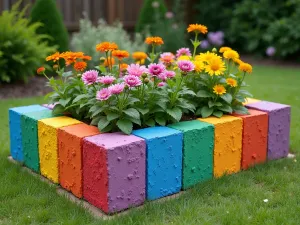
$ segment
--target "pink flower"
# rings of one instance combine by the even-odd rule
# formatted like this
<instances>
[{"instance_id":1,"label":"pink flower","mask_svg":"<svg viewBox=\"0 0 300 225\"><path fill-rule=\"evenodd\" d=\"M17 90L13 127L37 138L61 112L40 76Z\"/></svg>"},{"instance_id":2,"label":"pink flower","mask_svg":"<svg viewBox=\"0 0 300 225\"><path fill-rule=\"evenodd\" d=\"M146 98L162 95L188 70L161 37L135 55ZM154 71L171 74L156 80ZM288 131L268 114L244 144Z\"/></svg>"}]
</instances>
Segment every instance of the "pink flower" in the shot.
<instances>
[{"instance_id":1,"label":"pink flower","mask_svg":"<svg viewBox=\"0 0 300 225\"><path fill-rule=\"evenodd\" d=\"M157 76L163 73L164 73L165 69L166 69L164 65L160 63L159 64L153 63L151 63L148 67L148 73L153 76Z\"/></svg>"},{"instance_id":2,"label":"pink flower","mask_svg":"<svg viewBox=\"0 0 300 225\"><path fill-rule=\"evenodd\" d=\"M139 77L132 75L125 75L123 79L127 86L128 85L129 87L133 87L140 86L142 83Z\"/></svg>"},{"instance_id":3,"label":"pink flower","mask_svg":"<svg viewBox=\"0 0 300 225\"><path fill-rule=\"evenodd\" d=\"M123 83L119 83L121 84L116 84L112 85L109 87L109 91L113 94L119 94L124 90L125 86L125 84Z\"/></svg>"},{"instance_id":4,"label":"pink flower","mask_svg":"<svg viewBox=\"0 0 300 225\"><path fill-rule=\"evenodd\" d=\"M168 52L164 52L166 53L162 53L160 56L160 59L159 60L165 64L168 65L172 63L174 61L175 57L172 53Z\"/></svg>"},{"instance_id":5,"label":"pink flower","mask_svg":"<svg viewBox=\"0 0 300 225\"><path fill-rule=\"evenodd\" d=\"M177 62L177 64L180 70L184 73L190 72L194 70L195 66L194 65L191 61L185 60L181 60Z\"/></svg>"},{"instance_id":6,"label":"pink flower","mask_svg":"<svg viewBox=\"0 0 300 225\"><path fill-rule=\"evenodd\" d=\"M176 55L177 58L183 55L190 56L191 56L191 52L190 52L189 48L181 48L177 50Z\"/></svg>"},{"instance_id":7,"label":"pink flower","mask_svg":"<svg viewBox=\"0 0 300 225\"><path fill-rule=\"evenodd\" d=\"M165 82L161 82L160 83L159 82L157 86L159 87L162 87L166 85L166 83Z\"/></svg>"},{"instance_id":8,"label":"pink flower","mask_svg":"<svg viewBox=\"0 0 300 225\"><path fill-rule=\"evenodd\" d=\"M164 73L166 72L159 74L158 77L160 80L165 81L166 81L167 77L168 76Z\"/></svg>"},{"instance_id":9,"label":"pink flower","mask_svg":"<svg viewBox=\"0 0 300 225\"><path fill-rule=\"evenodd\" d=\"M87 72L83 73L81 78L85 85L91 85L97 81L98 77L98 71L94 70L88 70L90 71L85 71Z\"/></svg>"},{"instance_id":10,"label":"pink flower","mask_svg":"<svg viewBox=\"0 0 300 225\"><path fill-rule=\"evenodd\" d=\"M96 99L102 101L106 100L110 98L111 94L110 90L108 88L104 88L102 89L96 93Z\"/></svg>"},{"instance_id":11,"label":"pink flower","mask_svg":"<svg viewBox=\"0 0 300 225\"><path fill-rule=\"evenodd\" d=\"M176 73L174 71L170 71L166 70L164 74L165 74L167 78L171 78L175 77Z\"/></svg>"},{"instance_id":12,"label":"pink flower","mask_svg":"<svg viewBox=\"0 0 300 225\"><path fill-rule=\"evenodd\" d=\"M127 71L129 75L133 75L139 77L144 73L148 72L147 71L147 70L145 66L141 66L138 64L132 64L127 67Z\"/></svg>"},{"instance_id":13,"label":"pink flower","mask_svg":"<svg viewBox=\"0 0 300 225\"><path fill-rule=\"evenodd\" d=\"M111 76L103 76L99 77L97 81L100 83L110 85L108 84L112 84L115 80L115 77Z\"/></svg>"},{"instance_id":14,"label":"pink flower","mask_svg":"<svg viewBox=\"0 0 300 225\"><path fill-rule=\"evenodd\" d=\"M174 16L173 12L169 12L171 11L167 12L166 11L165 16L168 20L169 19L173 18Z\"/></svg>"}]
</instances>

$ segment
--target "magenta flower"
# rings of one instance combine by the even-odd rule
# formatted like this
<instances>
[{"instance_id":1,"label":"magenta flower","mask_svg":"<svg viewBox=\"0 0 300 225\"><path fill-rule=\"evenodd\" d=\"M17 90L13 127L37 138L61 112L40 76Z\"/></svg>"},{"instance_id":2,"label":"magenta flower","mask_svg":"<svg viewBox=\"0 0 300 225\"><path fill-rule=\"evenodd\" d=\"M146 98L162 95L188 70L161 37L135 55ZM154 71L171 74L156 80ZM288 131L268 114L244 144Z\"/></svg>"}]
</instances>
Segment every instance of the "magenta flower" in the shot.
<instances>
[{"instance_id":1,"label":"magenta flower","mask_svg":"<svg viewBox=\"0 0 300 225\"><path fill-rule=\"evenodd\" d=\"M191 56L191 52L190 52L189 48L181 48L177 50L176 55L177 58L183 55L190 56Z\"/></svg>"},{"instance_id":2,"label":"magenta flower","mask_svg":"<svg viewBox=\"0 0 300 225\"><path fill-rule=\"evenodd\" d=\"M96 93L96 99L102 101L106 100L110 98L111 94L110 90L108 88L104 88L102 89Z\"/></svg>"},{"instance_id":3,"label":"magenta flower","mask_svg":"<svg viewBox=\"0 0 300 225\"><path fill-rule=\"evenodd\" d=\"M159 87L162 87L166 85L166 83L165 82L161 82L160 83L159 82L157 86Z\"/></svg>"},{"instance_id":4,"label":"magenta flower","mask_svg":"<svg viewBox=\"0 0 300 225\"><path fill-rule=\"evenodd\" d=\"M139 77L144 73L148 72L147 71L147 70L145 66L141 66L138 64L132 64L127 67L127 71L129 75L133 75Z\"/></svg>"},{"instance_id":5,"label":"magenta flower","mask_svg":"<svg viewBox=\"0 0 300 225\"><path fill-rule=\"evenodd\" d=\"M156 64L157 63L151 63L148 67L148 73L153 76L158 76L163 73L164 73L166 69L164 65L160 63Z\"/></svg>"},{"instance_id":6,"label":"magenta flower","mask_svg":"<svg viewBox=\"0 0 300 225\"><path fill-rule=\"evenodd\" d=\"M119 94L124 90L125 86L125 84L123 83L119 83L121 84L116 84L112 85L108 88L111 93L114 94Z\"/></svg>"},{"instance_id":7,"label":"magenta flower","mask_svg":"<svg viewBox=\"0 0 300 225\"><path fill-rule=\"evenodd\" d=\"M194 65L191 61L185 60L181 60L177 62L177 64L180 70L184 73L190 72L194 70L195 66Z\"/></svg>"},{"instance_id":8,"label":"magenta flower","mask_svg":"<svg viewBox=\"0 0 300 225\"><path fill-rule=\"evenodd\" d=\"M85 71L87 72L83 73L81 78L85 85L91 85L95 83L97 81L98 77L98 71L94 70L88 70L90 71Z\"/></svg>"},{"instance_id":9,"label":"magenta flower","mask_svg":"<svg viewBox=\"0 0 300 225\"><path fill-rule=\"evenodd\" d=\"M167 80L167 75L164 73L166 72L159 74L158 77L160 80L165 81Z\"/></svg>"},{"instance_id":10,"label":"magenta flower","mask_svg":"<svg viewBox=\"0 0 300 225\"><path fill-rule=\"evenodd\" d=\"M173 71L166 70L164 73L167 78L171 78L175 77L176 73Z\"/></svg>"},{"instance_id":11,"label":"magenta flower","mask_svg":"<svg viewBox=\"0 0 300 225\"><path fill-rule=\"evenodd\" d=\"M132 75L125 75L123 79L127 86L132 87L140 86L142 83L139 77Z\"/></svg>"},{"instance_id":12,"label":"magenta flower","mask_svg":"<svg viewBox=\"0 0 300 225\"><path fill-rule=\"evenodd\" d=\"M97 81L100 83L108 85L113 83L115 81L115 77L111 76L102 76L100 77L99 77Z\"/></svg>"}]
</instances>

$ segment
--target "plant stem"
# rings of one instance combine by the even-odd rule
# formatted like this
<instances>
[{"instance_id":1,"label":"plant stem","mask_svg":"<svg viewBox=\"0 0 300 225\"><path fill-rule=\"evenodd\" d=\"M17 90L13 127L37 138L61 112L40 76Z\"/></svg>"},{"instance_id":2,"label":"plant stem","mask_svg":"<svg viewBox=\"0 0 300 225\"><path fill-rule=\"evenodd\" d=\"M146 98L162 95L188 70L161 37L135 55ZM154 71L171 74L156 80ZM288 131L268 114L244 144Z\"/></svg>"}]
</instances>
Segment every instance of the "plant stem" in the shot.
<instances>
[{"instance_id":1,"label":"plant stem","mask_svg":"<svg viewBox=\"0 0 300 225\"><path fill-rule=\"evenodd\" d=\"M196 33L194 43L193 44L194 48L193 55L193 59L194 59L196 52L196 50L198 46L195 45L195 44L198 40L197 41L198 35L198 33Z\"/></svg>"}]
</instances>

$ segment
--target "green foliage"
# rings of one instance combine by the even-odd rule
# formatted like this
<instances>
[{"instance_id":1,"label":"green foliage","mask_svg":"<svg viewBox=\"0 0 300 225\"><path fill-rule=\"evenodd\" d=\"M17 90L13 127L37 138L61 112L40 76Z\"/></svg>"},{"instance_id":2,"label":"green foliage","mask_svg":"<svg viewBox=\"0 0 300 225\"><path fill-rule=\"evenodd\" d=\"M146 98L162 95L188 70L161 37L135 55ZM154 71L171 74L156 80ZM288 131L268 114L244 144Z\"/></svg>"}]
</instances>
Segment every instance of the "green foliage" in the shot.
<instances>
[{"instance_id":1,"label":"green foliage","mask_svg":"<svg viewBox=\"0 0 300 225\"><path fill-rule=\"evenodd\" d=\"M50 53L55 51L55 47L48 47L46 42L44 40L49 37L36 34L36 30L42 25L39 23L30 23L28 19L23 17L27 7L20 12L18 10L20 3L20 1L12 7L11 11L3 11L0 17L0 82L14 82L20 80L26 81L28 77L33 75L36 69L42 65L46 56Z\"/></svg>"},{"instance_id":2,"label":"green foliage","mask_svg":"<svg viewBox=\"0 0 300 225\"><path fill-rule=\"evenodd\" d=\"M63 22L62 16L59 11L56 5L56 0L36 0L32 8L30 16L32 22L40 22L44 25L37 29L38 34L47 34L52 38L48 41L50 46L57 45L59 52L63 52L68 50L69 48L68 34Z\"/></svg>"},{"instance_id":3,"label":"green foliage","mask_svg":"<svg viewBox=\"0 0 300 225\"><path fill-rule=\"evenodd\" d=\"M92 57L92 60L88 63L88 67L92 68L97 65L98 65L100 56L106 56L96 51L95 46L101 42L108 41L115 42L119 47L119 49L126 49L130 53L137 51L146 51L147 47L144 42L143 38L140 34L136 33L134 37L134 42L129 35L123 28L122 24L119 21L112 25L109 25L102 20L99 21L97 26L93 26L90 20L86 19L82 19L80 22L80 28L79 32L74 34L71 40L71 46L74 51L81 51Z\"/></svg>"}]
</instances>

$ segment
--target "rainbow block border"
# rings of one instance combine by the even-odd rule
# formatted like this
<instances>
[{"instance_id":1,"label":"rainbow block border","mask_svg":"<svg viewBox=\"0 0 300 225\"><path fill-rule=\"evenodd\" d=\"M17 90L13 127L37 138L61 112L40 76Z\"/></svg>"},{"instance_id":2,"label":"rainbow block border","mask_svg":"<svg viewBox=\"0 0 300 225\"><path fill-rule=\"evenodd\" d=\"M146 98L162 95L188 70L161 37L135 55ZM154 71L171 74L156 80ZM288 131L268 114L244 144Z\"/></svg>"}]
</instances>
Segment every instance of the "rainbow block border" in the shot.
<instances>
[{"instance_id":1,"label":"rainbow block border","mask_svg":"<svg viewBox=\"0 0 300 225\"><path fill-rule=\"evenodd\" d=\"M260 163L286 157L289 151L290 119L291 106L254 99L250 99L245 105L250 109L250 115L245 116L237 115L229 115L218 118L213 117L182 122L165 127L154 127L136 130L130 136L119 133L100 133L88 131L93 128L77 120L65 116L53 117L49 112L49 107L36 105L19 107L9 109L11 155L14 160L23 163L23 149L26 148L26 154L33 154L35 161L34 167L29 163L24 164L38 174L61 186L83 200L98 208L106 214L112 214L143 205L146 200L156 200L178 193L204 181L241 171ZM86 127L87 131L81 131L76 134L76 126ZM76 187L71 185L80 186L80 193L73 191ZM68 177L60 175L71 173L74 167L74 173ZM76 182L71 181L79 176ZM30 131L30 136L26 133Z\"/></svg>"}]
</instances>

